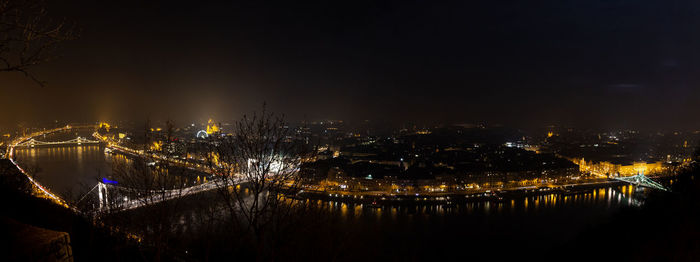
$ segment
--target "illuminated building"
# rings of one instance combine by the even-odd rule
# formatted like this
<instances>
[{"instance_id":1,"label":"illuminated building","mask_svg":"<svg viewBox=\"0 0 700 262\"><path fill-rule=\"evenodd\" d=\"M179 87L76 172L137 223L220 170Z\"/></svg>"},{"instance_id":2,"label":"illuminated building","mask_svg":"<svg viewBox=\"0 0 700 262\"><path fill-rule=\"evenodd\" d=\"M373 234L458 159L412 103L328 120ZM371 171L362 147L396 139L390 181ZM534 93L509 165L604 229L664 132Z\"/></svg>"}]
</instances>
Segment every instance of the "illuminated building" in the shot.
<instances>
[{"instance_id":1,"label":"illuminated building","mask_svg":"<svg viewBox=\"0 0 700 262\"><path fill-rule=\"evenodd\" d=\"M108 133L110 129L111 128L109 124L105 122L101 122L100 124L99 122L99 126L100 130L102 128L104 128Z\"/></svg>"},{"instance_id":2,"label":"illuminated building","mask_svg":"<svg viewBox=\"0 0 700 262\"><path fill-rule=\"evenodd\" d=\"M207 125L206 129L206 133L211 135L212 134L220 132L220 128L214 123L212 119L209 119Z\"/></svg>"},{"instance_id":3,"label":"illuminated building","mask_svg":"<svg viewBox=\"0 0 700 262\"><path fill-rule=\"evenodd\" d=\"M641 161L637 161L630 163L613 163L609 161L603 161L599 162L587 161L582 158L580 159L573 159L572 161L578 165L580 171L602 176L618 174L620 176L630 176L640 174L649 174L658 173L664 171L663 163L659 161L657 162L649 163Z\"/></svg>"},{"instance_id":4,"label":"illuminated building","mask_svg":"<svg viewBox=\"0 0 700 262\"><path fill-rule=\"evenodd\" d=\"M153 145L151 146L151 150L158 151L160 151L162 148L163 142L161 141L157 141L159 142L153 142Z\"/></svg>"}]
</instances>

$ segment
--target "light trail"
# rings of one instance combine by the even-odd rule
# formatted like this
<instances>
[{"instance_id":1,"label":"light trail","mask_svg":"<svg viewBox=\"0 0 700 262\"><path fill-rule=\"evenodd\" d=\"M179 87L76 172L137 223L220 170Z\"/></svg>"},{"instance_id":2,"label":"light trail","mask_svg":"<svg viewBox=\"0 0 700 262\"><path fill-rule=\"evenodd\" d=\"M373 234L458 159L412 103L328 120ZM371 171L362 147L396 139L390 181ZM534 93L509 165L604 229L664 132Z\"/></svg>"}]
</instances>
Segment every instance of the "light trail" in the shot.
<instances>
[{"instance_id":1,"label":"light trail","mask_svg":"<svg viewBox=\"0 0 700 262\"><path fill-rule=\"evenodd\" d=\"M74 207L69 206L66 201L43 186L30 176L31 175L22 168L19 165L14 159L14 151L15 147L22 145L21 144L31 140L35 137L52 133L62 131L68 130L72 128L70 125L64 127L41 131L32 133L28 135L14 140L10 146L6 156L11 162L32 184L35 189L39 189L40 194L50 199L59 205L72 210L77 211Z\"/></svg>"}]
</instances>

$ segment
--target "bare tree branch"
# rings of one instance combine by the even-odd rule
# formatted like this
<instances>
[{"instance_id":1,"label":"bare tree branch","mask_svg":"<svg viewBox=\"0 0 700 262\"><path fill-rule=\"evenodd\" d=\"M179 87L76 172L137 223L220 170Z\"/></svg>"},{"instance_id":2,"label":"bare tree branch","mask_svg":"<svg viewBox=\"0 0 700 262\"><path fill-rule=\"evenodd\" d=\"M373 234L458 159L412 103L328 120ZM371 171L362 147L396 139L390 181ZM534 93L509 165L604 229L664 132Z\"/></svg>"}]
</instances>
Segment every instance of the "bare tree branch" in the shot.
<instances>
[{"instance_id":1,"label":"bare tree branch","mask_svg":"<svg viewBox=\"0 0 700 262\"><path fill-rule=\"evenodd\" d=\"M284 116L269 113L264 106L261 113L255 113L251 116L246 115L236 123L232 134L212 136L207 156L209 167L222 179L216 180L222 183L219 191L233 221L247 228L258 248L257 254L262 255L274 251L275 234L267 234L283 228L282 223L293 222L293 217L298 215L297 211L303 209L304 202L293 197L301 188L301 177L298 170L302 164L311 160L311 156L315 150L310 150L303 145L285 121Z\"/></svg>"},{"instance_id":2,"label":"bare tree branch","mask_svg":"<svg viewBox=\"0 0 700 262\"><path fill-rule=\"evenodd\" d=\"M67 40L75 39L77 35L73 27L68 25L64 20L56 21L49 18L43 1L23 0L0 0L0 72L20 72L43 87L45 83L35 76L30 70L34 66L54 60L57 56L55 52L58 45Z\"/></svg>"}]
</instances>

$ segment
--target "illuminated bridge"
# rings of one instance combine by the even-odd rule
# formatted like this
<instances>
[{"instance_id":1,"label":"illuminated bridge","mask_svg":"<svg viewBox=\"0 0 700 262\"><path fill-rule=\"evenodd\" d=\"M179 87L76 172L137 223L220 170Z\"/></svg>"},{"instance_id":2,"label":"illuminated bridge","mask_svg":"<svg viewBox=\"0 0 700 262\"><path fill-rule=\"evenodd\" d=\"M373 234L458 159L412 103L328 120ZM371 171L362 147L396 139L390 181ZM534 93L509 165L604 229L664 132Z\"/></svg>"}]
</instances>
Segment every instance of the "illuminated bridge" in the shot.
<instances>
[{"instance_id":1,"label":"illuminated bridge","mask_svg":"<svg viewBox=\"0 0 700 262\"><path fill-rule=\"evenodd\" d=\"M638 173L638 174L634 176L622 177L617 177L613 179L640 186L645 187L652 188L664 191L670 191L662 185L657 182L654 181L647 177L642 173Z\"/></svg>"},{"instance_id":2,"label":"illuminated bridge","mask_svg":"<svg viewBox=\"0 0 700 262\"><path fill-rule=\"evenodd\" d=\"M183 188L173 189L147 190L130 188L117 185L117 181L111 181L103 179L84 196L77 202L79 203L96 191L97 197L97 203L93 210L96 212L110 211L115 212L130 210L149 205L151 205L166 201L216 189L225 186L229 186L239 184L245 182L241 179L235 179L226 184L222 179L213 180L197 185Z\"/></svg>"},{"instance_id":3,"label":"illuminated bridge","mask_svg":"<svg viewBox=\"0 0 700 262\"><path fill-rule=\"evenodd\" d=\"M77 209L72 208L59 196L51 192L36 181L33 177L20 167L14 159L14 151L15 147L33 147L39 145L66 145L77 144L79 145L84 143L91 144L98 141L87 140L79 137L72 140L60 142L44 142L35 140L34 137L36 137L62 131L70 130L74 128L95 128L94 125L75 126L67 125L67 126L46 130L38 131L16 139L8 145L8 149L5 158L9 159L12 163L33 185L35 193L39 194L48 198L58 205L63 206L77 212Z\"/></svg>"},{"instance_id":4,"label":"illuminated bridge","mask_svg":"<svg viewBox=\"0 0 700 262\"><path fill-rule=\"evenodd\" d=\"M14 145L14 147L25 147L46 146L50 146L73 145L97 144L101 142L96 140L90 140L82 137L78 137L71 140L63 141L47 142L36 140L32 138L21 143Z\"/></svg>"},{"instance_id":5,"label":"illuminated bridge","mask_svg":"<svg viewBox=\"0 0 700 262\"><path fill-rule=\"evenodd\" d=\"M90 140L86 138L81 137L77 137L77 138L66 141L46 142L37 140L33 138L23 142L15 145L14 147L25 147L46 146L51 146L74 145L82 145L99 144L101 141L94 140Z\"/></svg>"}]
</instances>

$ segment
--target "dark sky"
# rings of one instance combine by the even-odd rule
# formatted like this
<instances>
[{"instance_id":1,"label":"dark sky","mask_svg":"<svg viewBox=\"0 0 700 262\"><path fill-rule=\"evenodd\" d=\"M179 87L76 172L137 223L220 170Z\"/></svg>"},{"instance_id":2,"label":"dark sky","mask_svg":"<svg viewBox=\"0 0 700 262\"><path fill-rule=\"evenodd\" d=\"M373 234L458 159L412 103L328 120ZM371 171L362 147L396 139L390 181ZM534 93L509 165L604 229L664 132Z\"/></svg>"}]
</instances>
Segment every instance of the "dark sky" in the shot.
<instances>
[{"instance_id":1,"label":"dark sky","mask_svg":"<svg viewBox=\"0 0 700 262\"><path fill-rule=\"evenodd\" d=\"M362 119L500 123L514 125L570 124L575 126L665 128L697 128L700 124L700 1L599 0L511 1L229 1L224 3L201 1L84 1L52 1L49 11L53 16L74 20L82 30L81 38L62 45L60 59L35 69L35 73L49 84L42 88L16 74L0 74L0 89L5 110L0 112L4 123L51 119L82 121L123 119L170 118L184 122L212 117L225 121L257 109L265 100L273 110L286 113L291 119Z\"/></svg>"}]
</instances>

